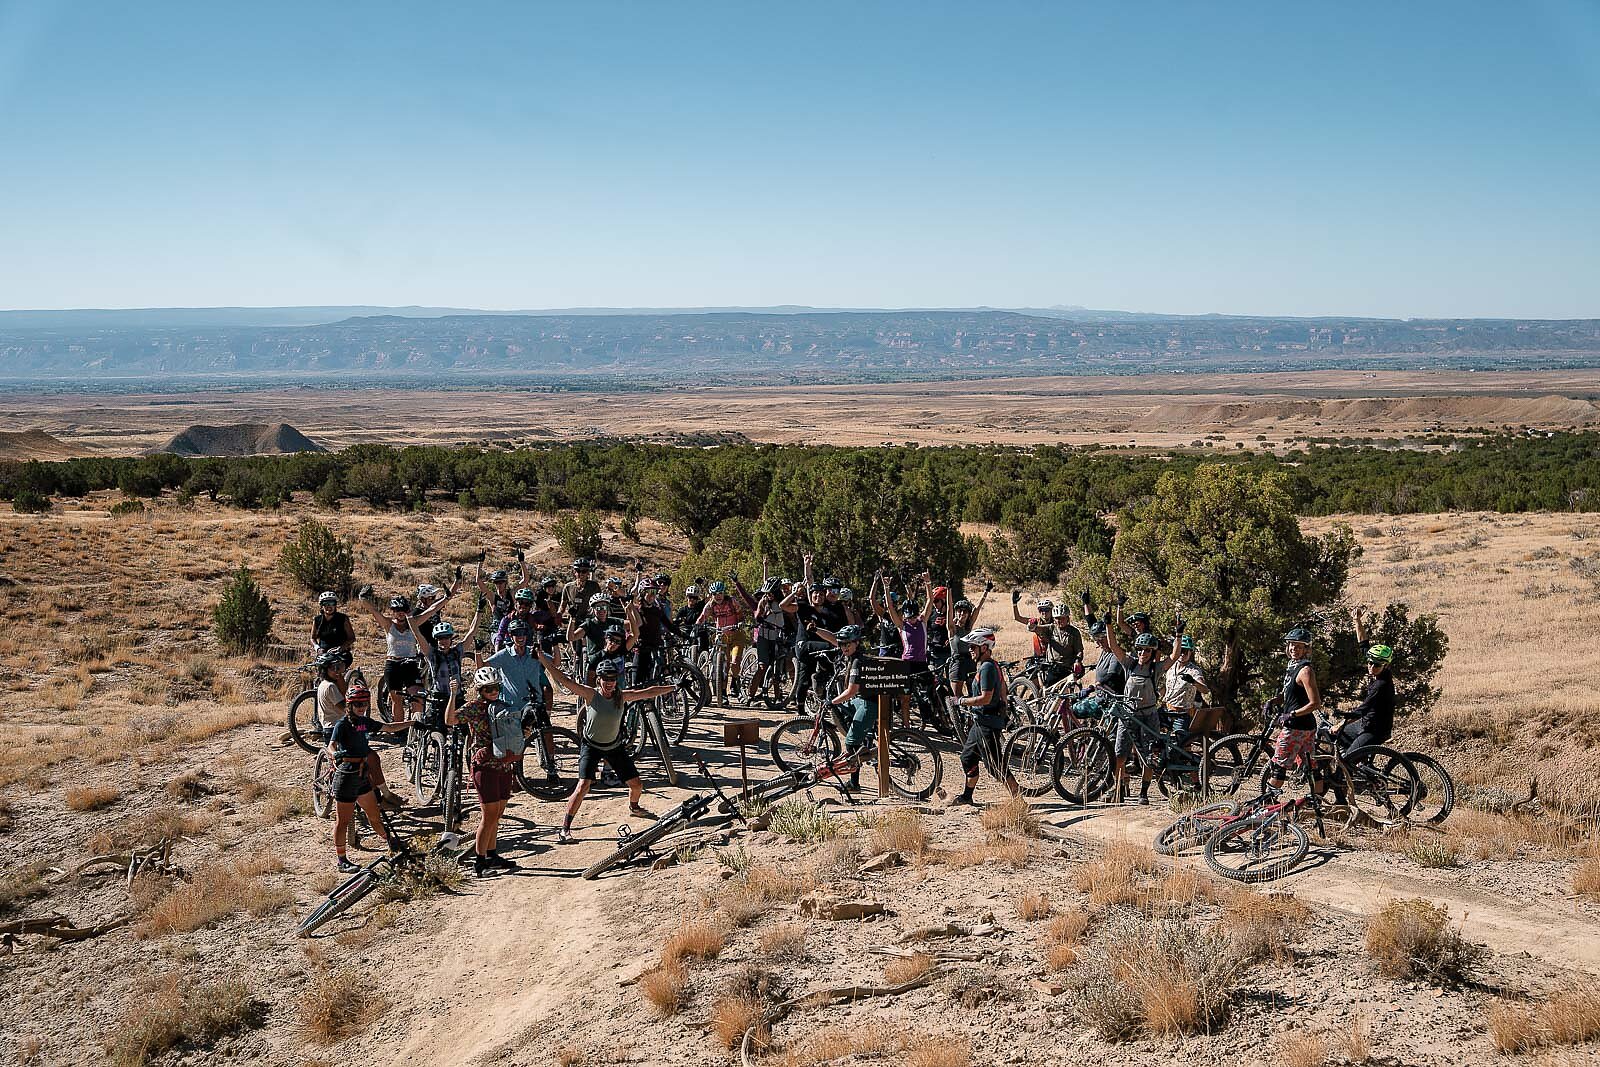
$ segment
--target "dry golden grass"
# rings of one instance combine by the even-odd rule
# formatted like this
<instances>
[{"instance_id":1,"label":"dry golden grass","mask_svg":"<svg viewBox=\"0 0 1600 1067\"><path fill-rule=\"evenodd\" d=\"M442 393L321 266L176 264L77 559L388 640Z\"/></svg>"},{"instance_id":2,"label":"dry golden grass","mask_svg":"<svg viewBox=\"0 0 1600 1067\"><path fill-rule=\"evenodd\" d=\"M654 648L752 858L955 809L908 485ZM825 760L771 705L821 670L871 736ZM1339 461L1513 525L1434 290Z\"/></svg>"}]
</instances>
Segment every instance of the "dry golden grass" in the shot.
<instances>
[{"instance_id":1,"label":"dry golden grass","mask_svg":"<svg viewBox=\"0 0 1600 1067\"><path fill-rule=\"evenodd\" d=\"M269 885L260 880L262 875L283 870L281 857L262 854L204 868L191 882L177 884L167 895L151 904L137 930L142 937L153 937L199 929L242 911L259 917L277 910L292 900L292 893L285 889Z\"/></svg>"},{"instance_id":2,"label":"dry golden grass","mask_svg":"<svg viewBox=\"0 0 1600 1067\"><path fill-rule=\"evenodd\" d=\"M1006 834L1025 837L1035 837L1039 835L1039 820L1025 797L1014 796L998 804L986 806L980 818L983 828L991 834Z\"/></svg>"},{"instance_id":3,"label":"dry golden grass","mask_svg":"<svg viewBox=\"0 0 1600 1067\"><path fill-rule=\"evenodd\" d=\"M1016 903L1016 910L1019 917L1027 921L1032 921L1048 917L1051 912L1051 902L1048 893L1029 890L1024 890L1018 897Z\"/></svg>"},{"instance_id":4,"label":"dry golden grass","mask_svg":"<svg viewBox=\"0 0 1600 1067\"><path fill-rule=\"evenodd\" d=\"M1529 1005L1497 1001L1490 1007L1487 1017L1487 1031L1494 1046L1500 1052L1514 1054L1530 1050L1538 1043L1539 1029L1536 1009Z\"/></svg>"},{"instance_id":5,"label":"dry golden grass","mask_svg":"<svg viewBox=\"0 0 1600 1067\"><path fill-rule=\"evenodd\" d=\"M583 1049L573 1046L562 1046L556 1050L556 1060L558 1067L583 1067L587 1062L587 1055Z\"/></svg>"},{"instance_id":6,"label":"dry golden grass","mask_svg":"<svg viewBox=\"0 0 1600 1067\"><path fill-rule=\"evenodd\" d=\"M1373 1049L1370 1016L1365 1008L1358 1008L1353 1014L1347 1027L1339 1036L1347 1063L1358 1065L1365 1064L1372 1058Z\"/></svg>"},{"instance_id":7,"label":"dry golden grass","mask_svg":"<svg viewBox=\"0 0 1600 1067\"><path fill-rule=\"evenodd\" d=\"M680 961L663 962L660 967L648 972L641 977L639 984L643 997L663 1016L675 1015L684 1006L689 990L689 977L687 969Z\"/></svg>"},{"instance_id":8,"label":"dry golden grass","mask_svg":"<svg viewBox=\"0 0 1600 1067\"><path fill-rule=\"evenodd\" d=\"M1046 928L1046 938L1049 943L1071 945L1079 942L1088 928L1090 921L1090 915L1080 908L1057 915Z\"/></svg>"},{"instance_id":9,"label":"dry golden grass","mask_svg":"<svg viewBox=\"0 0 1600 1067\"><path fill-rule=\"evenodd\" d=\"M1146 891L1144 903L1148 906L1185 905L1212 900L1217 892L1214 883L1208 878L1189 868L1176 868L1161 876L1154 887Z\"/></svg>"},{"instance_id":10,"label":"dry golden grass","mask_svg":"<svg viewBox=\"0 0 1600 1067\"><path fill-rule=\"evenodd\" d=\"M387 1010L387 1002L380 987L373 985L366 974L354 969L323 970L315 976L301 996L298 1007L298 1022L302 1036L309 1042L324 1046L336 1044L367 1030Z\"/></svg>"},{"instance_id":11,"label":"dry golden grass","mask_svg":"<svg viewBox=\"0 0 1600 1067\"><path fill-rule=\"evenodd\" d=\"M1286 963L1292 956L1291 946L1298 932L1310 918L1310 907L1291 895L1282 893L1264 894L1242 888L1234 891L1226 898L1220 924L1230 937L1235 951L1241 958L1249 960L1268 959Z\"/></svg>"},{"instance_id":12,"label":"dry golden grass","mask_svg":"<svg viewBox=\"0 0 1600 1067\"><path fill-rule=\"evenodd\" d=\"M938 1038L914 1039L905 1062L908 1067L970 1067L972 1056L970 1042L964 1039Z\"/></svg>"},{"instance_id":13,"label":"dry golden grass","mask_svg":"<svg viewBox=\"0 0 1600 1067\"><path fill-rule=\"evenodd\" d=\"M825 1027L790 1045L781 1056L769 1062L775 1067L816 1067L820 1065L854 1061L869 1062L885 1059L902 1052L917 1038L900 1028L880 1023L871 1026L853 1025L838 1025Z\"/></svg>"},{"instance_id":14,"label":"dry golden grass","mask_svg":"<svg viewBox=\"0 0 1600 1067\"><path fill-rule=\"evenodd\" d=\"M1135 904L1142 900L1145 877L1159 872L1160 864L1155 855L1148 847L1125 841L1111 841L1097 861L1083 864L1074 873L1074 886L1088 896L1091 903L1097 905Z\"/></svg>"},{"instance_id":15,"label":"dry golden grass","mask_svg":"<svg viewBox=\"0 0 1600 1067\"><path fill-rule=\"evenodd\" d=\"M1326 1067L1329 1061L1330 1049L1327 1040L1318 1034L1292 1034L1284 1037L1280 1044L1279 1054L1282 1063L1287 1067Z\"/></svg>"},{"instance_id":16,"label":"dry golden grass","mask_svg":"<svg viewBox=\"0 0 1600 1067\"><path fill-rule=\"evenodd\" d=\"M765 1018L764 1005L755 998L740 996L722 997L713 1005L709 1020L712 1032L724 1048L733 1049L739 1048L746 1032L752 1030L751 1047L755 1050L764 1050L771 1046L771 1034Z\"/></svg>"},{"instance_id":17,"label":"dry golden grass","mask_svg":"<svg viewBox=\"0 0 1600 1067\"><path fill-rule=\"evenodd\" d=\"M909 957L893 958L884 964L883 973L885 981L890 985L901 985L922 977L934 968L935 960L931 955L924 953L917 953Z\"/></svg>"},{"instance_id":18,"label":"dry golden grass","mask_svg":"<svg viewBox=\"0 0 1600 1067\"><path fill-rule=\"evenodd\" d=\"M1536 1048L1580 1045L1600 1037L1600 987L1591 983L1560 990L1541 1003L1524 1005L1500 1000L1492 1005L1487 1018L1487 1026L1492 1042L1501 1052L1518 1053Z\"/></svg>"},{"instance_id":19,"label":"dry golden grass","mask_svg":"<svg viewBox=\"0 0 1600 1067\"><path fill-rule=\"evenodd\" d=\"M88 812L100 810L117 802L121 797L121 791L114 786L102 784L70 787L65 791L65 801L67 809L77 812Z\"/></svg>"},{"instance_id":20,"label":"dry golden grass","mask_svg":"<svg viewBox=\"0 0 1600 1067\"><path fill-rule=\"evenodd\" d=\"M722 893L718 902L718 910L733 928L743 928L749 926L768 912L770 905L767 899L760 893L752 890L748 886L729 883L729 888Z\"/></svg>"},{"instance_id":21,"label":"dry golden grass","mask_svg":"<svg viewBox=\"0 0 1600 1067\"><path fill-rule=\"evenodd\" d=\"M928 851L928 837L921 817L917 812L906 810L895 810L878 819L869 838L868 851L874 854L889 852L899 852L908 856L922 856Z\"/></svg>"},{"instance_id":22,"label":"dry golden grass","mask_svg":"<svg viewBox=\"0 0 1600 1067\"><path fill-rule=\"evenodd\" d=\"M767 901L792 902L817 889L817 880L809 871L787 872L771 866L751 867L743 880L744 889Z\"/></svg>"},{"instance_id":23,"label":"dry golden grass","mask_svg":"<svg viewBox=\"0 0 1600 1067\"><path fill-rule=\"evenodd\" d=\"M1380 973L1398 979L1418 978L1444 985L1460 984L1487 955L1483 948L1465 940L1458 929L1450 923L1447 909L1421 899L1392 900L1369 919L1365 942L1367 951L1377 963Z\"/></svg>"},{"instance_id":24,"label":"dry golden grass","mask_svg":"<svg viewBox=\"0 0 1600 1067\"><path fill-rule=\"evenodd\" d=\"M24 864L0 872L0 915L5 915L28 901L45 895L49 888L44 881L45 865L41 860L32 863Z\"/></svg>"},{"instance_id":25,"label":"dry golden grass","mask_svg":"<svg viewBox=\"0 0 1600 1067\"><path fill-rule=\"evenodd\" d=\"M259 1003L244 982L235 979L182 981L175 971L146 985L137 995L127 998L128 1007L106 1038L107 1059L117 1067L141 1067L181 1044L204 1048L220 1037L248 1026L259 1012Z\"/></svg>"},{"instance_id":26,"label":"dry golden grass","mask_svg":"<svg viewBox=\"0 0 1600 1067\"><path fill-rule=\"evenodd\" d=\"M1077 947L1071 943L1049 944L1046 951L1046 969L1052 972L1059 972L1067 970L1078 961L1079 955Z\"/></svg>"},{"instance_id":27,"label":"dry golden grass","mask_svg":"<svg viewBox=\"0 0 1600 1067\"><path fill-rule=\"evenodd\" d=\"M1581 862L1575 869L1572 876L1572 887L1574 893L1600 902L1600 857L1592 857Z\"/></svg>"},{"instance_id":28,"label":"dry golden grass","mask_svg":"<svg viewBox=\"0 0 1600 1067\"><path fill-rule=\"evenodd\" d=\"M796 959L804 954L807 932L805 924L798 922L786 922L777 925L763 932L758 942L758 948L762 955L776 959Z\"/></svg>"},{"instance_id":29,"label":"dry golden grass","mask_svg":"<svg viewBox=\"0 0 1600 1067\"><path fill-rule=\"evenodd\" d=\"M661 955L663 966L694 959L703 960L714 959L720 955L725 945L725 935L720 927L704 920L689 919L684 921L663 945Z\"/></svg>"}]
</instances>

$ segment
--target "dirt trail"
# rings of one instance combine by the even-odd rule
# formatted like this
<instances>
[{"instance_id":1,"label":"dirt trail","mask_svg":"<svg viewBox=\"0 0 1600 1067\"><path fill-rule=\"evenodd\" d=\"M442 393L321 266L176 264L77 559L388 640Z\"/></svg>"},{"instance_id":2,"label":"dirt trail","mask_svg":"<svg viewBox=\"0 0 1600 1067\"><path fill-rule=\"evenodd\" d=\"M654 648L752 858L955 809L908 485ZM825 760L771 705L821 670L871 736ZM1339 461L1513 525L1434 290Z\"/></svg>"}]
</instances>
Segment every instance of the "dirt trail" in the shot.
<instances>
[{"instance_id":1,"label":"dirt trail","mask_svg":"<svg viewBox=\"0 0 1600 1067\"><path fill-rule=\"evenodd\" d=\"M1466 936L1506 955L1525 951L1551 962L1600 973L1600 924L1573 901L1521 886L1516 896L1479 887L1457 886L1410 871L1384 870L1386 853L1349 853L1332 855L1327 862L1317 863L1318 851L1314 844L1311 856L1297 871L1271 886L1289 890L1305 900L1358 916L1370 915L1390 899L1423 897L1448 907L1452 917L1460 921ZM1097 809L1088 814L1071 808L1046 817L1049 824L1064 832L1100 840L1126 839L1145 844L1173 817L1162 805L1149 808ZM1206 868L1197 853L1188 861L1201 870Z\"/></svg>"}]
</instances>

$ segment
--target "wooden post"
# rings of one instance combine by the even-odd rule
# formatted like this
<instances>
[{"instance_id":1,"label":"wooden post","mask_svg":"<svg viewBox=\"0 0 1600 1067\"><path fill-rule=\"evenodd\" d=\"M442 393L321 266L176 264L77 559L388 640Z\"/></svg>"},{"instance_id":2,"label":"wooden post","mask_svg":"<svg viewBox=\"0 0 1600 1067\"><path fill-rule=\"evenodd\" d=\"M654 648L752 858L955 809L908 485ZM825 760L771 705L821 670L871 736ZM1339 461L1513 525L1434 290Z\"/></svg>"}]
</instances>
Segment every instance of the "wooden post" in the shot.
<instances>
[{"instance_id":1,"label":"wooden post","mask_svg":"<svg viewBox=\"0 0 1600 1067\"><path fill-rule=\"evenodd\" d=\"M724 722L723 739L725 745L739 745L742 792L741 799L748 800L749 794L747 759L747 745L759 743L759 724L754 720Z\"/></svg>"},{"instance_id":2,"label":"wooden post","mask_svg":"<svg viewBox=\"0 0 1600 1067\"><path fill-rule=\"evenodd\" d=\"M892 713L891 708L898 702L881 693L878 697L877 734L878 771L878 794L880 799L886 796L890 790L889 743L889 719Z\"/></svg>"}]
</instances>

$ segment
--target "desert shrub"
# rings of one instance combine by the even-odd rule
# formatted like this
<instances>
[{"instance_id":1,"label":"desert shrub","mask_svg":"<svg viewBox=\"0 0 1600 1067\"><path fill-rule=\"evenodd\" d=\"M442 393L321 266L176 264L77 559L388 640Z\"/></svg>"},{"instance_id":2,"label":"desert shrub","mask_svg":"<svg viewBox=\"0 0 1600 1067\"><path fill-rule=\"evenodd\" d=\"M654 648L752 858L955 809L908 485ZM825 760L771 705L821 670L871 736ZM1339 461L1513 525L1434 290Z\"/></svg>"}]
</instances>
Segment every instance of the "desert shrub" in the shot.
<instances>
[{"instance_id":1,"label":"desert shrub","mask_svg":"<svg viewBox=\"0 0 1600 1067\"><path fill-rule=\"evenodd\" d=\"M920 816L916 812L907 810L897 810L882 816L873 829L869 840L868 851L875 854L893 851L915 856L923 855L928 849L927 833Z\"/></svg>"},{"instance_id":2,"label":"desert shrub","mask_svg":"<svg viewBox=\"0 0 1600 1067\"><path fill-rule=\"evenodd\" d=\"M1441 985L1460 985L1488 955L1483 947L1467 941L1450 922L1447 908L1422 899L1391 900L1369 920L1365 943L1367 951L1376 960L1380 973L1392 978L1403 979L1417 978Z\"/></svg>"},{"instance_id":3,"label":"desert shrub","mask_svg":"<svg viewBox=\"0 0 1600 1067\"><path fill-rule=\"evenodd\" d=\"M1039 821L1025 797L1013 796L1001 803L987 806L981 816L981 824L985 830L995 834L1011 834L1028 837L1039 836Z\"/></svg>"},{"instance_id":4,"label":"desert shrub","mask_svg":"<svg viewBox=\"0 0 1600 1067\"><path fill-rule=\"evenodd\" d=\"M572 556L599 557L602 547L601 526L599 518L593 511L585 510L574 514L570 512L560 515L553 528L553 533L565 553Z\"/></svg>"},{"instance_id":5,"label":"desert shrub","mask_svg":"<svg viewBox=\"0 0 1600 1067\"><path fill-rule=\"evenodd\" d=\"M317 974L301 997L299 1005L299 1023L302 1034L310 1042L321 1045L332 1045L364 1031L386 1011L387 1003L381 991L372 987L366 976L355 969L331 969Z\"/></svg>"},{"instance_id":6,"label":"desert shrub","mask_svg":"<svg viewBox=\"0 0 1600 1067\"><path fill-rule=\"evenodd\" d=\"M1459 866L1459 843L1452 838L1440 836L1410 836L1402 844L1401 852L1411 861L1424 868L1453 868Z\"/></svg>"},{"instance_id":7,"label":"desert shrub","mask_svg":"<svg viewBox=\"0 0 1600 1067\"><path fill-rule=\"evenodd\" d=\"M260 651L269 640L274 612L246 566L241 565L224 589L222 597L213 610L213 629L220 645L226 650L237 653Z\"/></svg>"},{"instance_id":8,"label":"desert shrub","mask_svg":"<svg viewBox=\"0 0 1600 1067\"><path fill-rule=\"evenodd\" d=\"M1580 863L1573 873L1572 880L1573 891L1578 894L1600 902L1600 857L1592 857Z\"/></svg>"},{"instance_id":9,"label":"desert shrub","mask_svg":"<svg viewBox=\"0 0 1600 1067\"><path fill-rule=\"evenodd\" d=\"M109 511L110 516L115 518L144 515L147 509L144 503L137 499L127 499L112 505Z\"/></svg>"},{"instance_id":10,"label":"desert shrub","mask_svg":"<svg viewBox=\"0 0 1600 1067\"><path fill-rule=\"evenodd\" d=\"M1526 1004L1498 1001L1490 1007L1487 1019L1487 1027L1492 1042L1500 1052L1519 1053L1546 1046L1567 1046L1581 1044L1600 1038L1600 986L1581 982L1571 987L1559 990L1542 1003Z\"/></svg>"},{"instance_id":11,"label":"desert shrub","mask_svg":"<svg viewBox=\"0 0 1600 1067\"><path fill-rule=\"evenodd\" d=\"M96 811L109 806L121 798L120 790L116 786L106 785L86 785L70 787L66 790L65 797L66 806L70 811L85 812Z\"/></svg>"},{"instance_id":12,"label":"desert shrub","mask_svg":"<svg viewBox=\"0 0 1600 1067\"><path fill-rule=\"evenodd\" d=\"M687 959L713 959L720 955L725 943L724 933L713 924L700 920L684 921L662 947L662 965L678 964Z\"/></svg>"},{"instance_id":13,"label":"desert shrub","mask_svg":"<svg viewBox=\"0 0 1600 1067\"><path fill-rule=\"evenodd\" d=\"M1225 1019L1236 978L1243 966L1225 934L1214 928L1175 918L1120 911L1108 918L1094 951L1081 953L1070 1008L1075 1017L1109 1041L1126 1040L1141 1030L1155 1035L1209 1032Z\"/></svg>"},{"instance_id":14,"label":"desert shrub","mask_svg":"<svg viewBox=\"0 0 1600 1067\"><path fill-rule=\"evenodd\" d=\"M294 537L283 546L279 557L280 567L309 592L333 591L342 599L348 599L353 590L354 550L352 542L335 534L327 525L315 519L307 519L300 524Z\"/></svg>"},{"instance_id":15,"label":"desert shrub","mask_svg":"<svg viewBox=\"0 0 1600 1067\"><path fill-rule=\"evenodd\" d=\"M837 823L827 812L804 796L794 796L785 799L774 807L770 814L769 829L797 843L811 843L823 841L836 835L839 830Z\"/></svg>"},{"instance_id":16,"label":"desert shrub","mask_svg":"<svg viewBox=\"0 0 1600 1067\"><path fill-rule=\"evenodd\" d=\"M176 971L150 984L140 995L129 999L129 1006L106 1040L107 1059L117 1067L142 1067L178 1046L204 1048L223 1036L259 1023L263 1006L242 980L181 980Z\"/></svg>"},{"instance_id":17,"label":"desert shrub","mask_svg":"<svg viewBox=\"0 0 1600 1067\"><path fill-rule=\"evenodd\" d=\"M21 489L16 492L12 499L13 510L19 514L37 514L48 513L51 509L51 503L49 497L29 489Z\"/></svg>"},{"instance_id":18,"label":"desert shrub","mask_svg":"<svg viewBox=\"0 0 1600 1067\"><path fill-rule=\"evenodd\" d=\"M725 1049L739 1049L747 1031L752 1031L751 1045L753 1049L763 1050L771 1046L771 1035L765 1016L765 1005L758 999L746 996L724 996L713 1005L709 1021L712 1032Z\"/></svg>"},{"instance_id":19,"label":"desert shrub","mask_svg":"<svg viewBox=\"0 0 1600 1067\"><path fill-rule=\"evenodd\" d=\"M1032 921L1048 917L1051 912L1051 903L1049 895L1043 892L1029 890L1021 893L1016 901L1016 910L1019 917L1027 921Z\"/></svg>"},{"instance_id":20,"label":"desert shrub","mask_svg":"<svg viewBox=\"0 0 1600 1067\"><path fill-rule=\"evenodd\" d=\"M687 998L690 982L687 970L680 961L667 962L642 976L639 983L642 995L662 1015L674 1015L681 1009Z\"/></svg>"},{"instance_id":21,"label":"desert shrub","mask_svg":"<svg viewBox=\"0 0 1600 1067\"><path fill-rule=\"evenodd\" d=\"M169 894L151 906L137 932L142 936L151 937L198 930L242 911L258 916L269 914L290 902L292 894L286 890L268 885L258 877L267 871L281 868L281 859L248 858L204 868L189 882L177 884Z\"/></svg>"},{"instance_id":22,"label":"desert shrub","mask_svg":"<svg viewBox=\"0 0 1600 1067\"><path fill-rule=\"evenodd\" d=\"M897 986L919 979L933 969L935 962L931 955L919 952L908 957L893 958L884 965L883 970L885 982L890 985Z\"/></svg>"},{"instance_id":23,"label":"desert shrub","mask_svg":"<svg viewBox=\"0 0 1600 1067\"><path fill-rule=\"evenodd\" d=\"M759 951L765 956L777 959L793 959L804 955L807 929L803 922L785 922L763 932L758 943Z\"/></svg>"},{"instance_id":24,"label":"desert shrub","mask_svg":"<svg viewBox=\"0 0 1600 1067\"><path fill-rule=\"evenodd\" d=\"M344 489L350 495L366 499L373 508L380 509L403 498L404 488L393 467L386 462L378 461L356 462L344 474Z\"/></svg>"},{"instance_id":25,"label":"desert shrub","mask_svg":"<svg viewBox=\"0 0 1600 1067\"><path fill-rule=\"evenodd\" d=\"M1220 923L1231 939L1235 953L1243 960L1272 959L1282 961L1288 959L1291 946L1299 930L1310 917L1310 909L1300 900L1287 894L1263 894L1242 888L1230 895L1224 905Z\"/></svg>"}]
</instances>

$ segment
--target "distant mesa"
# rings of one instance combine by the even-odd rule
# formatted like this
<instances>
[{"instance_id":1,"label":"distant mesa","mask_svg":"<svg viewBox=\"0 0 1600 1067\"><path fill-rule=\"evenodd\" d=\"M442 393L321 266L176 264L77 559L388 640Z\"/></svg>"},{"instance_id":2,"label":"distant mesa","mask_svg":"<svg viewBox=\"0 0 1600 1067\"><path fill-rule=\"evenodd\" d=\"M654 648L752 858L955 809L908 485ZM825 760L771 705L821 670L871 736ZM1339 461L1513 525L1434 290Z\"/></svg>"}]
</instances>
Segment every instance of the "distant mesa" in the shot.
<instances>
[{"instance_id":1,"label":"distant mesa","mask_svg":"<svg viewBox=\"0 0 1600 1067\"><path fill-rule=\"evenodd\" d=\"M272 424L245 423L218 426L208 425L191 425L154 452L166 452L189 457L217 456L230 457L327 451L287 423Z\"/></svg>"},{"instance_id":2,"label":"distant mesa","mask_svg":"<svg viewBox=\"0 0 1600 1067\"><path fill-rule=\"evenodd\" d=\"M60 440L44 430L34 429L16 432L0 432L0 460L21 461L31 460L54 461L91 455L89 450Z\"/></svg>"}]
</instances>

